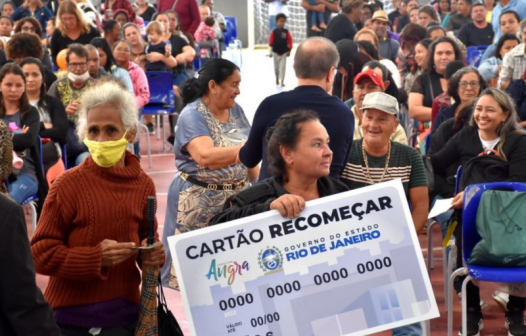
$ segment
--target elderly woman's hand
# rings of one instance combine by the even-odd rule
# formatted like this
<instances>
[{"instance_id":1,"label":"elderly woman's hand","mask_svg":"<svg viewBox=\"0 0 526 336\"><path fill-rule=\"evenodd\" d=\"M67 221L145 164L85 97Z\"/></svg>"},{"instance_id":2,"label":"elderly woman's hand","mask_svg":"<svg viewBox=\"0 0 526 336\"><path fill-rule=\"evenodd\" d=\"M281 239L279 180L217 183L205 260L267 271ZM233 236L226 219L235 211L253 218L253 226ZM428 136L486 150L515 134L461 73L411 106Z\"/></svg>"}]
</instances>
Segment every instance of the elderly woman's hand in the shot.
<instances>
[{"instance_id":1,"label":"elderly woman's hand","mask_svg":"<svg viewBox=\"0 0 526 336\"><path fill-rule=\"evenodd\" d=\"M102 267L111 267L119 264L123 262L129 258L133 255L137 253L137 250L132 249L135 247L135 243L131 242L127 243L120 243L113 240L106 239L101 242L102 256Z\"/></svg>"},{"instance_id":2,"label":"elderly woman's hand","mask_svg":"<svg viewBox=\"0 0 526 336\"><path fill-rule=\"evenodd\" d=\"M285 194L280 197L274 201L270 204L270 210L274 210L274 209L278 210L283 217L295 218L299 216L300 211L302 211L305 207L305 200L300 196L289 194Z\"/></svg>"},{"instance_id":3,"label":"elderly woman's hand","mask_svg":"<svg viewBox=\"0 0 526 336\"><path fill-rule=\"evenodd\" d=\"M142 264L144 265L161 267L165 261L165 255L163 245L160 241L156 241L154 247L150 249L141 250L142 256ZM141 242L141 246L147 246L146 238Z\"/></svg>"}]
</instances>

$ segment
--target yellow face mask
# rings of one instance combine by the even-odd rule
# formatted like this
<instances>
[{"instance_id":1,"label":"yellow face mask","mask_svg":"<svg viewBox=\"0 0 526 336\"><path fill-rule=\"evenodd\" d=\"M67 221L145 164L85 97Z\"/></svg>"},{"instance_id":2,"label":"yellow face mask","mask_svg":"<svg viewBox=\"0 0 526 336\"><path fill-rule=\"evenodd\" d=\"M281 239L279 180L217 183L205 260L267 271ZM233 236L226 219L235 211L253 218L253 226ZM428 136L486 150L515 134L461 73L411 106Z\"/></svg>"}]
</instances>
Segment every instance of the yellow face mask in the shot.
<instances>
[{"instance_id":1,"label":"yellow face mask","mask_svg":"<svg viewBox=\"0 0 526 336\"><path fill-rule=\"evenodd\" d=\"M108 141L100 142L89 140L86 136L84 139L84 143L88 148L91 155L96 164L102 167L107 168L111 167L117 163L122 157L128 143L125 137L126 135L126 131L122 138L116 141Z\"/></svg>"}]
</instances>

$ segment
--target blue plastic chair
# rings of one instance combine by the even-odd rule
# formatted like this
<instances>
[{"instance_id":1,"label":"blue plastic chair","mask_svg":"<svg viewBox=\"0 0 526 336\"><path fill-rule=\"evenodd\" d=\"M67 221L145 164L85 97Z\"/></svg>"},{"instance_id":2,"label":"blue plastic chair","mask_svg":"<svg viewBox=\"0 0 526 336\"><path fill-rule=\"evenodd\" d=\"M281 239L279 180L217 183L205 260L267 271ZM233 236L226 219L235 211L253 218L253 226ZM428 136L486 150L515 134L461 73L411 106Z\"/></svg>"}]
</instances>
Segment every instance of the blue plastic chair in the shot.
<instances>
[{"instance_id":1,"label":"blue plastic chair","mask_svg":"<svg viewBox=\"0 0 526 336\"><path fill-rule=\"evenodd\" d=\"M141 115L150 115L161 116L175 114L176 112L176 107L175 96L173 92L173 76L171 72L161 72L154 71L145 73L148 81L150 93L150 98L149 103L144 106L141 110ZM147 145L149 165L150 169L152 167L151 160L151 154L150 139L147 135ZM163 143L163 151L165 147L165 128L163 123L162 131ZM146 126L140 123L140 127L146 131L148 135L149 133Z\"/></svg>"},{"instance_id":2,"label":"blue plastic chair","mask_svg":"<svg viewBox=\"0 0 526 336\"><path fill-rule=\"evenodd\" d=\"M482 57L488 46L470 46L472 47L468 47L466 51L467 57L466 59L468 66L472 66L478 68L481 62Z\"/></svg>"},{"instance_id":3,"label":"blue plastic chair","mask_svg":"<svg viewBox=\"0 0 526 336\"><path fill-rule=\"evenodd\" d=\"M476 217L481 197L484 192L491 190L507 190L517 192L526 192L526 183L510 182L495 182L470 185L464 190L462 232L462 258L464 267L454 272L450 280L450 285L455 277L461 275L467 275L462 285L462 334L466 336L467 312L466 306L467 302L466 297L466 285L473 279L480 281L491 282L502 282L506 283L517 282L526 282L526 268L515 268L491 267L467 264L475 245L481 240L476 227ZM448 314L448 335L452 335L452 308L450 302ZM448 300L451 301L452 295L452 288L448 293Z\"/></svg>"},{"instance_id":4,"label":"blue plastic chair","mask_svg":"<svg viewBox=\"0 0 526 336\"><path fill-rule=\"evenodd\" d=\"M236 17L225 17L227 31L225 35L225 44L227 45L232 42L233 42L238 39L237 28L237 21Z\"/></svg>"},{"instance_id":5,"label":"blue plastic chair","mask_svg":"<svg viewBox=\"0 0 526 336\"><path fill-rule=\"evenodd\" d=\"M427 155L429 152L431 137L432 134L430 133L426 136L425 141L425 154Z\"/></svg>"}]
</instances>

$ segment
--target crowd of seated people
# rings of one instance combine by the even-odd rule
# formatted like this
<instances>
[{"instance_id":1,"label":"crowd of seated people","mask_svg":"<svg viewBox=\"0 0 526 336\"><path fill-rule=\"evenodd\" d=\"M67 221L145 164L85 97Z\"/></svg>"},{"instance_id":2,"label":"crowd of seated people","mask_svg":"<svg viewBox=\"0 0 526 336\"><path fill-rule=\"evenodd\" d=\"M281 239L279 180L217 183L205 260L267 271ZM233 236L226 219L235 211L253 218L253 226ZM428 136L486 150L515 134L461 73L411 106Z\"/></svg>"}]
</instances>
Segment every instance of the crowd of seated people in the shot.
<instances>
[{"instance_id":1,"label":"crowd of seated people","mask_svg":"<svg viewBox=\"0 0 526 336\"><path fill-rule=\"evenodd\" d=\"M169 187L163 232L155 249L140 251L141 262L160 268L162 286L180 288L166 238L270 210L277 210L285 217L298 217L307 201L400 178L417 234L424 233L430 206L439 198L453 198L452 209L462 209L463 190L454 191L456 169L485 150L493 150L509 162L509 181L525 182L526 134L526 2L475 3L470 0L440 0L422 6L415 0L393 0L394 11L387 13L380 1L370 5L361 0L322 1L317 6L301 1L309 19L317 11L320 15L340 12L332 23L326 15L328 30L314 29L315 35L299 42L293 55L297 88L261 100L253 120L249 120L235 98L240 94L241 68L220 56L227 24L211 0L159 0L157 6L138 0L135 9L128 0L106 0L101 10L86 1L54 1L26 0L21 4L3 3L0 22L0 203L12 208L19 221L19 204L36 195L39 223L30 244L34 260L26 261L25 277L31 279L35 272L50 276L50 285L42 297L33 281L26 282L35 293L22 309L39 309L31 319L43 326L39 333L22 324L3 323L13 314L0 315L0 334L41 335L76 335L90 330L86 326L97 319L110 335L132 335L138 313L140 278L135 262L138 252L133 248L144 241L145 215L142 195L156 195L153 183L140 167L139 122L145 123L152 135L155 131L153 118L139 119L138 111L150 101L148 74L153 69L170 73L170 88L180 103L179 117L170 117L169 143L173 146L177 171ZM526 336L524 298L497 294L506 309L506 325L511 336ZM468 336L480 335L483 308L477 285L468 285ZM422 327L417 323L394 329L393 335L422 335ZM434 170L434 190L430 188L421 154L425 154ZM131 234L117 237L111 233L117 225L128 225ZM125 218L110 210L117 198L126 211ZM445 234L450 211L438 219ZM209 29L216 41L211 43L201 35ZM203 58L200 70L191 67L195 58ZM107 192L97 187L105 183Z\"/></svg>"}]
</instances>

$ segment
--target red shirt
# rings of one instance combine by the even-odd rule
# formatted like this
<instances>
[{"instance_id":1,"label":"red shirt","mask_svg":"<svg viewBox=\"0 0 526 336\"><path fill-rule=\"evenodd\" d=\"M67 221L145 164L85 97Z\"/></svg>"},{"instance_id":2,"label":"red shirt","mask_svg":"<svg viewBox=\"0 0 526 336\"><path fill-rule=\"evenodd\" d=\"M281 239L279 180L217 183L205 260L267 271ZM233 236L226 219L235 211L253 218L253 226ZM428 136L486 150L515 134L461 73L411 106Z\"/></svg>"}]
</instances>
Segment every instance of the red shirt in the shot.
<instances>
[{"instance_id":1,"label":"red shirt","mask_svg":"<svg viewBox=\"0 0 526 336\"><path fill-rule=\"evenodd\" d=\"M177 6L176 4L175 10L179 17L179 22L181 26L182 31L190 33L193 37L201 21L200 13L199 8L195 0L158 0L157 7L157 12L161 13L172 9L175 1L177 1Z\"/></svg>"}]
</instances>

